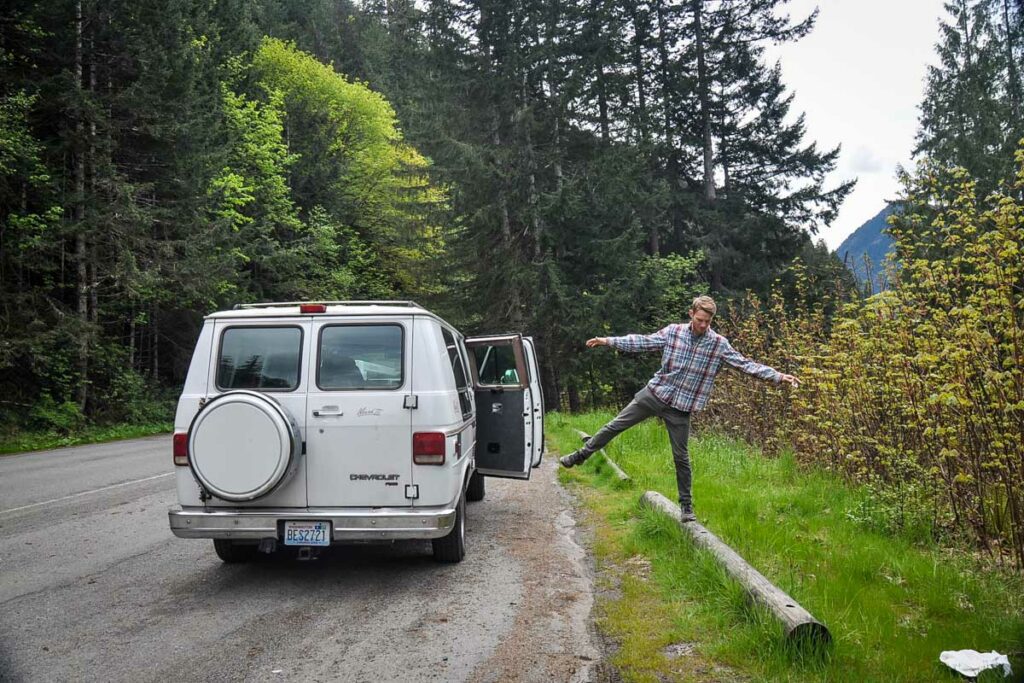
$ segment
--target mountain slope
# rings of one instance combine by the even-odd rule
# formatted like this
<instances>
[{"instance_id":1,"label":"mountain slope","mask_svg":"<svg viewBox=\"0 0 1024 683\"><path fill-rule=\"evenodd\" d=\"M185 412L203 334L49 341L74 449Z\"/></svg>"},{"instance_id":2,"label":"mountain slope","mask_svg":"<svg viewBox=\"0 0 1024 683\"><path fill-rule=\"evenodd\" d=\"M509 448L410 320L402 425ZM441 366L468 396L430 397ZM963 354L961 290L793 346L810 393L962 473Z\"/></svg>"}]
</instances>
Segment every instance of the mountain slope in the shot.
<instances>
[{"instance_id":1,"label":"mountain slope","mask_svg":"<svg viewBox=\"0 0 1024 683\"><path fill-rule=\"evenodd\" d=\"M888 227L887 217L897 210L896 204L888 204L885 208L858 228L842 242L835 252L838 256L854 274L860 283L866 283L870 274L876 291L885 288L884 260L892 248L892 238L882 231ZM865 261L865 255L869 261Z\"/></svg>"}]
</instances>

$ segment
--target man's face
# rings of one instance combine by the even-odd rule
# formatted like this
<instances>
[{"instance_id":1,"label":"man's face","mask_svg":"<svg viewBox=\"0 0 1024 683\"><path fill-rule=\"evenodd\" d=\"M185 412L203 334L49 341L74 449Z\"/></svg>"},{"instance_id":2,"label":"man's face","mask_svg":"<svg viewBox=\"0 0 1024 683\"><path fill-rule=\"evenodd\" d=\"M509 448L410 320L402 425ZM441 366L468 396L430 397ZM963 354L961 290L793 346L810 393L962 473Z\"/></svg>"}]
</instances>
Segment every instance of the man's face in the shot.
<instances>
[{"instance_id":1,"label":"man's face","mask_svg":"<svg viewBox=\"0 0 1024 683\"><path fill-rule=\"evenodd\" d=\"M694 309L690 311L691 325L691 329L695 334L700 335L704 334L708 329L713 317L710 313L701 309Z\"/></svg>"}]
</instances>

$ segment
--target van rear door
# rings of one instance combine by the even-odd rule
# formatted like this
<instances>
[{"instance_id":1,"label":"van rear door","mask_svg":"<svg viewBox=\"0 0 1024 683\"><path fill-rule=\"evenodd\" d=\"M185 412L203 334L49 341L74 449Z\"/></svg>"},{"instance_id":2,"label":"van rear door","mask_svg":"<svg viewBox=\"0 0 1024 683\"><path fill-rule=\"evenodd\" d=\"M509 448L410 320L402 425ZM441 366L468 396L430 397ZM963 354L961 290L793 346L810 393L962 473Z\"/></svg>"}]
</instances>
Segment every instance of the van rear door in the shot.
<instances>
[{"instance_id":1,"label":"van rear door","mask_svg":"<svg viewBox=\"0 0 1024 683\"><path fill-rule=\"evenodd\" d=\"M305 433L305 418L307 407L306 388L310 381L305 370L308 363L310 324L307 319L291 317L274 318L220 318L215 321L211 360L209 370L207 401L228 391L241 390L259 391L273 398L298 425L301 435ZM209 507L304 507L307 503L302 459L292 478L270 493L248 502L232 502L213 497L205 503ZM229 439L230 449L239 448L240 440Z\"/></svg>"},{"instance_id":2,"label":"van rear door","mask_svg":"<svg viewBox=\"0 0 1024 683\"><path fill-rule=\"evenodd\" d=\"M533 424L532 439L532 467L539 467L544 453L544 403L540 375L539 362L537 357L536 346L532 338L524 336L523 341L529 379L529 396L532 407Z\"/></svg>"},{"instance_id":3,"label":"van rear door","mask_svg":"<svg viewBox=\"0 0 1024 683\"><path fill-rule=\"evenodd\" d=\"M464 342L468 352L474 389L477 418L476 449L476 468L479 473L489 476L528 479L532 468L534 443L534 415L529 386L529 372L521 335L508 335L467 338Z\"/></svg>"},{"instance_id":4,"label":"van rear door","mask_svg":"<svg viewBox=\"0 0 1024 683\"><path fill-rule=\"evenodd\" d=\"M307 486L309 507L377 507L410 506L413 500L406 498L406 485L413 483L411 427L412 414L406 397L412 395L412 318L348 319L314 321L307 418Z\"/></svg>"}]
</instances>

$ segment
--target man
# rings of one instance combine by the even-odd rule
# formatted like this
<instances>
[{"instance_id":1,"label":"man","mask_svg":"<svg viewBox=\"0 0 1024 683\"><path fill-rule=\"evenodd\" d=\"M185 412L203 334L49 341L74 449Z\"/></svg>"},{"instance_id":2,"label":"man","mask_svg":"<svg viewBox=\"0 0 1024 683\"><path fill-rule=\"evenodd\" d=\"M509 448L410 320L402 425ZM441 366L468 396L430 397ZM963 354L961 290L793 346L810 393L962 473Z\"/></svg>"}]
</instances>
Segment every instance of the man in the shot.
<instances>
[{"instance_id":1,"label":"man","mask_svg":"<svg viewBox=\"0 0 1024 683\"><path fill-rule=\"evenodd\" d=\"M712 297L700 296L692 301L689 324L671 324L654 334L590 338L586 343L587 347L610 346L621 351L634 352L662 350L662 365L649 382L615 418L603 427L578 450L560 459L561 465L568 468L579 465L623 431L651 416L661 417L666 424L674 457L682 521L691 522L696 520L693 510L691 490L691 469L688 451L688 441L690 414L704 408L709 398L715 377L724 363L761 379L798 386L799 380L795 377L749 360L732 348L727 339L710 329L710 325L717 309Z\"/></svg>"}]
</instances>

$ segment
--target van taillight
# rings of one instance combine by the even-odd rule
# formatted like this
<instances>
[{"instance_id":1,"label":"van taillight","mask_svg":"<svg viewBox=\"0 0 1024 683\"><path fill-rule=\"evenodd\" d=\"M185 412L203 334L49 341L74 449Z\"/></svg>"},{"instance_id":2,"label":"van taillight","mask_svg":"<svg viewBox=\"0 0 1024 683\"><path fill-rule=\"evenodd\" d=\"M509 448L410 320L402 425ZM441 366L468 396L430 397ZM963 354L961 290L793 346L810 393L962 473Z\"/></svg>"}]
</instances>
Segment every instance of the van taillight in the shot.
<instances>
[{"instance_id":1,"label":"van taillight","mask_svg":"<svg viewBox=\"0 0 1024 683\"><path fill-rule=\"evenodd\" d=\"M446 437L444 433L438 432L422 432L413 434L413 460L415 464L428 465L443 465L445 461L446 443Z\"/></svg>"},{"instance_id":2,"label":"van taillight","mask_svg":"<svg viewBox=\"0 0 1024 683\"><path fill-rule=\"evenodd\" d=\"M328 307L324 304L300 304L300 313L302 314L325 313Z\"/></svg>"},{"instance_id":3,"label":"van taillight","mask_svg":"<svg viewBox=\"0 0 1024 683\"><path fill-rule=\"evenodd\" d=\"M179 466L188 466L188 434L183 432L174 433L172 441L173 447L173 457L174 465Z\"/></svg>"}]
</instances>

